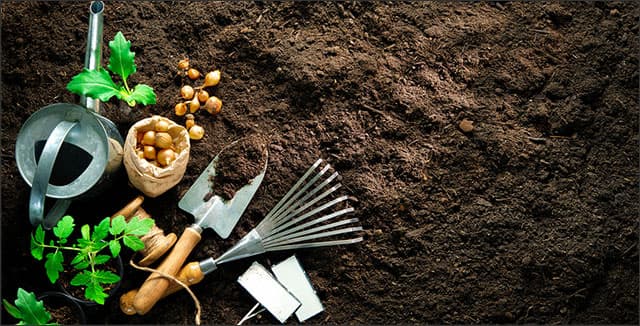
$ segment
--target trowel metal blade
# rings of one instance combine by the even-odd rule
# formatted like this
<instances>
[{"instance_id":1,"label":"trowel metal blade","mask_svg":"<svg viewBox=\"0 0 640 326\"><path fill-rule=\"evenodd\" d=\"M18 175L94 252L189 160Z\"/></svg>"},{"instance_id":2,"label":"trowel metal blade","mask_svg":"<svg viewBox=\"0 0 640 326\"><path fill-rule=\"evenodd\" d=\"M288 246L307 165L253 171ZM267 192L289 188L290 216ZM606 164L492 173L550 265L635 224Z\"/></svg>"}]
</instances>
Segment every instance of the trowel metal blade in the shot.
<instances>
[{"instance_id":1,"label":"trowel metal blade","mask_svg":"<svg viewBox=\"0 0 640 326\"><path fill-rule=\"evenodd\" d=\"M244 186L237 191L233 198L227 201L218 196L211 196L210 181L208 181L216 175L215 168L219 157L219 153L200 175L178 203L179 208L193 215L195 219L195 223L203 228L212 228L221 238L225 239L228 237L251 200L263 180L266 171L267 161L261 173Z\"/></svg>"}]
</instances>

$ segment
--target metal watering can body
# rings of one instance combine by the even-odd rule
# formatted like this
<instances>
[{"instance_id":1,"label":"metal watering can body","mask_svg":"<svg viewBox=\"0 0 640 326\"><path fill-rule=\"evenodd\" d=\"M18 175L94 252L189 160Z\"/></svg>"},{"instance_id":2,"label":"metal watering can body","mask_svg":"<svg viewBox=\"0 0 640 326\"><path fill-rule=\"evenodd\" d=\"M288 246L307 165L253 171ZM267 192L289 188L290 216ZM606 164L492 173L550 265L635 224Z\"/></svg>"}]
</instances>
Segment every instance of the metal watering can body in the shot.
<instances>
[{"instance_id":1,"label":"metal watering can body","mask_svg":"<svg viewBox=\"0 0 640 326\"><path fill-rule=\"evenodd\" d=\"M23 178L31 187L29 207L29 219L34 226L41 224L47 229L51 229L64 214L73 199L95 196L109 184L111 178L122 165L122 148L124 142L114 123L99 114L99 100L81 97L81 105L65 103L53 104L42 108L30 116L21 128L16 141L16 160L18 168ZM85 63L87 70L100 68L101 58L103 15L104 4L100 1L93 1L90 7L89 27ZM45 216L45 197L58 199Z\"/></svg>"}]
</instances>

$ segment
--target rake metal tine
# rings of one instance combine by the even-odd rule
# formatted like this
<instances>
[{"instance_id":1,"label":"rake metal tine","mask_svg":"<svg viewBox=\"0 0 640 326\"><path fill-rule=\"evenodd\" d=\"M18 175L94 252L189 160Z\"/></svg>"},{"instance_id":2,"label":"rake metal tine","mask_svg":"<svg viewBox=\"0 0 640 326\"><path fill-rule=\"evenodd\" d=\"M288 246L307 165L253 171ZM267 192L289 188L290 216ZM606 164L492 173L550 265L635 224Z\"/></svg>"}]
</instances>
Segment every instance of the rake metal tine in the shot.
<instances>
[{"instance_id":1,"label":"rake metal tine","mask_svg":"<svg viewBox=\"0 0 640 326\"><path fill-rule=\"evenodd\" d=\"M271 251L292 250L298 249L311 248L329 246L343 245L347 244L351 244L363 241L363 237L357 237L357 238L338 240L325 241L296 244L277 246L271 247L267 250Z\"/></svg>"},{"instance_id":2,"label":"rake metal tine","mask_svg":"<svg viewBox=\"0 0 640 326\"><path fill-rule=\"evenodd\" d=\"M303 236L316 233L336 227L341 226L352 223L359 222L358 218L352 218L327 224L309 229L296 232L292 234L287 235L283 235L269 241L263 241L264 246L275 245L282 243L286 243L286 241L291 239L300 238Z\"/></svg>"},{"instance_id":3,"label":"rake metal tine","mask_svg":"<svg viewBox=\"0 0 640 326\"><path fill-rule=\"evenodd\" d=\"M275 224L289 214L291 210L295 209L303 205L304 205L305 201L314 195L323 188L329 184L339 175L338 172L334 172L331 176L326 179L321 183L311 190L305 195L300 199L292 203L285 211L280 213L277 217L273 219ZM341 184L337 184L331 191L335 190L341 186Z\"/></svg>"},{"instance_id":4,"label":"rake metal tine","mask_svg":"<svg viewBox=\"0 0 640 326\"><path fill-rule=\"evenodd\" d=\"M293 219L283 225L279 226L270 232L270 235L264 238L265 242L266 241L279 234L278 233L286 228L291 226L332 206L349 198L346 196L342 196L327 203L295 219ZM354 210L350 207L340 211L324 216L312 221L317 221L315 224L349 212ZM308 222L302 225L308 226ZM293 229L299 228L301 226L297 226ZM286 234L291 233L285 230Z\"/></svg>"},{"instance_id":5,"label":"rake metal tine","mask_svg":"<svg viewBox=\"0 0 640 326\"><path fill-rule=\"evenodd\" d=\"M331 167L327 164L323 169L314 176L310 181L303 185L302 189L298 190L299 191L293 193L291 197L278 207L278 209L272 209L263 220L262 222L271 223L275 220L277 220L279 215L281 215L283 209L285 210L289 208L292 202L293 202L300 196L327 171ZM296 185L299 186L301 185L297 184L304 180L301 178L298 182ZM292 190L288 191L290 192L294 189L298 187L292 187Z\"/></svg>"},{"instance_id":6,"label":"rake metal tine","mask_svg":"<svg viewBox=\"0 0 640 326\"><path fill-rule=\"evenodd\" d=\"M293 212L291 214L285 215L274 221L273 222L272 228L277 228L284 223L297 215L313 205L320 201L332 193L336 190L342 186L339 184L333 187L332 187L310 201L304 204ZM339 197L338 202L345 200L349 197L346 196ZM301 204L295 203L296 207ZM269 234L274 233L272 229ZM332 205L335 204L333 201L331 201Z\"/></svg>"},{"instance_id":7,"label":"rake metal tine","mask_svg":"<svg viewBox=\"0 0 640 326\"><path fill-rule=\"evenodd\" d=\"M322 162L322 159L318 159L305 173L290 189L285 195L271 210L265 217L264 220L268 219L276 212L280 209L280 208L289 198L297 189Z\"/></svg>"},{"instance_id":8,"label":"rake metal tine","mask_svg":"<svg viewBox=\"0 0 640 326\"><path fill-rule=\"evenodd\" d=\"M319 172L307 183L298 191L280 208L278 212L274 213L272 220L275 221L279 220L283 214L285 214L292 209L292 204L295 203L298 198L303 195L308 188L309 188L329 170L330 166L327 165Z\"/></svg>"},{"instance_id":9,"label":"rake metal tine","mask_svg":"<svg viewBox=\"0 0 640 326\"><path fill-rule=\"evenodd\" d=\"M280 243L277 245L294 244L300 242L326 237L352 232L361 231L363 227L359 226L357 227L352 227L329 231L303 236L287 240ZM270 246L266 245L265 244L264 248L270 251Z\"/></svg>"}]
</instances>

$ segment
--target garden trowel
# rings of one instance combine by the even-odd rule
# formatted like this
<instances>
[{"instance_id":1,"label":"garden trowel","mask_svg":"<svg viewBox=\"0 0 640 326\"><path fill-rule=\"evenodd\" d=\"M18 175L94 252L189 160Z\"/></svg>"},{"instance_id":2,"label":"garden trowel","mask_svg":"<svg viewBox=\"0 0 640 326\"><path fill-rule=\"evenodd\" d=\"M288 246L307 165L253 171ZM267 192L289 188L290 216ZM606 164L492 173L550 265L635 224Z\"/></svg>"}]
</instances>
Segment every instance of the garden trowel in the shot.
<instances>
[{"instance_id":1,"label":"garden trowel","mask_svg":"<svg viewBox=\"0 0 640 326\"><path fill-rule=\"evenodd\" d=\"M216 174L215 170L220 154L227 148L234 145L237 140L224 148L211 162L185 194L178 205L181 209L194 215L195 223L187 227L171 252L157 269L160 272L171 275L175 275L184 263L187 257L201 238L201 233L204 228L211 228L223 238L227 238L248 205L263 180L266 171L268 160L268 152L265 148L264 163L263 171L238 190L232 198L226 201L219 196L210 194L211 190L210 181ZM157 273L152 273L144 283L135 296L133 305L137 313L143 315L160 299L171 281Z\"/></svg>"}]
</instances>

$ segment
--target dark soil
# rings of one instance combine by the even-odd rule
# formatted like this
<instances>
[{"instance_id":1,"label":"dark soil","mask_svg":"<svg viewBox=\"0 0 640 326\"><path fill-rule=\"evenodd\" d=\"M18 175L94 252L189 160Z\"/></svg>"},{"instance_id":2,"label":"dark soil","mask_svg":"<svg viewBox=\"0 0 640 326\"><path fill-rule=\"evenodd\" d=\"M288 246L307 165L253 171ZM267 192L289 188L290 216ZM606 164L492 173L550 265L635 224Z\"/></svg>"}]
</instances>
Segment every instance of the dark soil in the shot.
<instances>
[{"instance_id":1,"label":"dark soil","mask_svg":"<svg viewBox=\"0 0 640 326\"><path fill-rule=\"evenodd\" d=\"M236 191L246 185L261 172L264 167L266 156L267 139L256 134L242 138L223 150L218 155L218 160L215 167L215 176L210 176L211 192L203 199L206 201L213 195L218 195L224 200L228 200L234 197Z\"/></svg>"},{"instance_id":2,"label":"dark soil","mask_svg":"<svg viewBox=\"0 0 640 326\"><path fill-rule=\"evenodd\" d=\"M60 325L77 325L82 323L76 306L74 306L72 302L65 300L59 297L48 297L43 299L44 304L45 308L51 315L52 321Z\"/></svg>"},{"instance_id":3,"label":"dark soil","mask_svg":"<svg viewBox=\"0 0 640 326\"><path fill-rule=\"evenodd\" d=\"M223 78L214 93L225 103L216 117L197 114L197 122L207 130L203 140L192 142L189 165L181 183L161 196L147 199L143 205L164 231L180 233L194 218L178 209L177 202L221 148L249 134L261 132L270 136L270 160L265 180L231 236L224 241L207 229L188 262L221 254L257 224L316 158L324 158L341 174L345 192L358 198L353 204L365 230L365 240L357 245L295 251L326 309L308 322L321 324L466 323L517 323L638 324L639 105L638 37L640 12L637 2L477 2L473 3L291 2L108 2L105 7L104 45L121 30L136 53L137 70L129 82L152 85L159 97L156 105L129 109L113 100L104 104L103 115L116 123L123 136L134 122L157 113L183 123L173 112L182 81L176 75L178 60L187 57L202 71L221 69ZM28 187L17 170L14 145L21 124L40 107L57 102L78 102L64 86L83 68L89 3L1 2L2 19L2 293L16 293L17 287L49 289L42 265L29 255ZM202 323L237 323L256 301L235 281L255 259L267 266L289 257L293 252L271 253L227 264L192 288L203 304ZM184 291L161 300L147 316L122 315L116 300L94 310L88 322L100 324L193 324L194 305ZM137 195L122 172L109 191L97 199L74 202L68 213L84 222L96 222L118 210ZM118 296L141 285L147 274L127 266ZM277 323L269 313L263 313L256 323ZM474 128L464 133L459 127L466 118Z\"/></svg>"}]
</instances>

